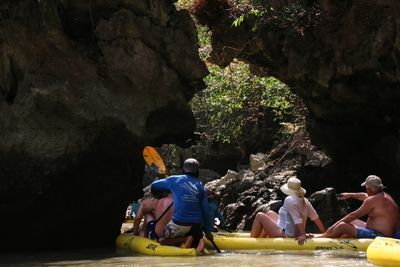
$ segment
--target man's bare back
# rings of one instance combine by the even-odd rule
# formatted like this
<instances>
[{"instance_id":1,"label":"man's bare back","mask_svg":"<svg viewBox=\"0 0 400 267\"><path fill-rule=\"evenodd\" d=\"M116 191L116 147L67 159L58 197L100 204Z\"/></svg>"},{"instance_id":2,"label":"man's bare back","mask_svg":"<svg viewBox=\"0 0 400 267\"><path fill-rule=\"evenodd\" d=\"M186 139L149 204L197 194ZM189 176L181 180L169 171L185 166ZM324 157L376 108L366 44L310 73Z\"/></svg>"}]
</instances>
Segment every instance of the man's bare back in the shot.
<instances>
[{"instance_id":1,"label":"man's bare back","mask_svg":"<svg viewBox=\"0 0 400 267\"><path fill-rule=\"evenodd\" d=\"M390 195L382 191L381 193L368 197L364 202L369 209L367 214L368 218L366 225L367 228L372 229L381 233L387 236L393 236L396 229L397 223L399 219L399 210L398 206Z\"/></svg>"},{"instance_id":2,"label":"man's bare back","mask_svg":"<svg viewBox=\"0 0 400 267\"><path fill-rule=\"evenodd\" d=\"M155 219L159 219L159 220L156 225L156 232L158 236L162 236L163 233L166 226L171 219L173 214L173 208L172 206L169 210L168 207L173 203L172 195L170 193L170 195L164 198L159 199L156 204L155 210L154 211ZM168 211L163 215L163 214L168 208Z\"/></svg>"},{"instance_id":3,"label":"man's bare back","mask_svg":"<svg viewBox=\"0 0 400 267\"><path fill-rule=\"evenodd\" d=\"M147 223L151 221L159 219L156 225L156 229L155 230L158 236L161 236L163 233L166 225L171 219L173 212L173 206L163 215L163 214L168 208L172 203L172 196L171 194L166 197L158 199L154 198L149 198L142 201L137 214L134 221L133 233L137 235L144 235L147 231ZM141 233L139 227L143 217L144 219L144 225L143 229L145 233Z\"/></svg>"}]
</instances>

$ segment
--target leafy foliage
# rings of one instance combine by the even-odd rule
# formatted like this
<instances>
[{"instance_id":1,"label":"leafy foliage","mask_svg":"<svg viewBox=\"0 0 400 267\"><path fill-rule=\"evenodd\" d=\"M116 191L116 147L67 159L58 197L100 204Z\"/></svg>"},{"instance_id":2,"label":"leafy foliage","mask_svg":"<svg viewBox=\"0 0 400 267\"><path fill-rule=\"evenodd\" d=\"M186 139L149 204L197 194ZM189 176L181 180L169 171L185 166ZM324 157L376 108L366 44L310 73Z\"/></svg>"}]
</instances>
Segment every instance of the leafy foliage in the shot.
<instances>
[{"instance_id":1,"label":"leafy foliage","mask_svg":"<svg viewBox=\"0 0 400 267\"><path fill-rule=\"evenodd\" d=\"M196 2L196 0L179 0L176 2L176 6L179 8L177 9L185 9L190 10Z\"/></svg>"},{"instance_id":2,"label":"leafy foliage","mask_svg":"<svg viewBox=\"0 0 400 267\"><path fill-rule=\"evenodd\" d=\"M207 45L211 45L211 31L205 26L198 25L197 28L198 32L199 46L202 47L206 46Z\"/></svg>"},{"instance_id":3,"label":"leafy foliage","mask_svg":"<svg viewBox=\"0 0 400 267\"><path fill-rule=\"evenodd\" d=\"M248 130L256 126L265 114L270 114L272 120L280 124L291 121L299 115L296 104L296 98L285 84L272 77L257 77L250 72L249 67L246 63L235 61L229 66L223 69L206 61L211 50L211 31L205 26L197 25L200 50L199 51L200 56L206 63L210 73L205 80L207 88L196 95L192 100L191 104L196 117L199 131L207 134L208 137L217 141L229 143L239 141L248 134ZM263 1L247 0L232 1L239 10L238 16L232 25L238 27L247 19L251 19L253 25L251 29L255 32L266 11L265 7L258 8ZM196 0L180 0L176 3L178 8L190 9L196 4Z\"/></svg>"},{"instance_id":4,"label":"leafy foliage","mask_svg":"<svg viewBox=\"0 0 400 267\"><path fill-rule=\"evenodd\" d=\"M230 0L232 7L230 11L233 20L232 26L237 27L241 26L243 24L250 26L252 31L255 32L259 26L264 25L274 26L286 29L294 33L304 35L305 30L316 26L319 22L321 13L318 1L311 0L297 1L263 0Z\"/></svg>"},{"instance_id":5,"label":"leafy foliage","mask_svg":"<svg viewBox=\"0 0 400 267\"><path fill-rule=\"evenodd\" d=\"M239 27L243 22L246 19L252 18L253 22L253 24L251 29L254 33L257 29L257 26L262 17L264 16L265 12L257 9L252 8L247 12L242 14L238 17L232 22L232 26L237 27Z\"/></svg>"},{"instance_id":6,"label":"leafy foliage","mask_svg":"<svg viewBox=\"0 0 400 267\"><path fill-rule=\"evenodd\" d=\"M198 129L204 131L210 136L216 140L229 143L240 140L244 136L249 125L256 125L265 109L271 110L273 115L273 120L280 122L286 121L296 115L294 95L290 92L288 87L276 79L271 77L258 77L250 73L249 66L241 62L235 62L226 68L222 69L215 65L209 65L210 74L206 78L207 88L191 101L195 114L200 114L207 119L203 125L204 129Z\"/></svg>"}]
</instances>

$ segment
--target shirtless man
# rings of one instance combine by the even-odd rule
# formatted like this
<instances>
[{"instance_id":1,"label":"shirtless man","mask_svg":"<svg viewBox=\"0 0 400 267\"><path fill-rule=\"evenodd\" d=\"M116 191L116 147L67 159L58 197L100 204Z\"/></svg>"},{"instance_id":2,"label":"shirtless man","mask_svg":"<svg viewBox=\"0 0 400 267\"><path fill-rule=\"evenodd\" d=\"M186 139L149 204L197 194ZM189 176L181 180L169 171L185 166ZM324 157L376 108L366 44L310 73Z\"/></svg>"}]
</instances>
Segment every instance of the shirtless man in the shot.
<instances>
[{"instance_id":1,"label":"shirtless man","mask_svg":"<svg viewBox=\"0 0 400 267\"><path fill-rule=\"evenodd\" d=\"M356 210L348 214L329 228L327 230L321 237L338 237L345 236L361 238L374 238L378 236L385 236L389 237L393 236L399 217L399 208L391 196L383 191L384 187L380 178L375 175L369 175L361 185L361 186L365 186L366 193L341 193L342 199L354 198L364 202L357 210ZM366 223L358 219L364 215L368 215L368 219Z\"/></svg>"},{"instance_id":2,"label":"shirtless man","mask_svg":"<svg viewBox=\"0 0 400 267\"><path fill-rule=\"evenodd\" d=\"M133 234L136 235L145 236L157 240L164 233L165 227L172 218L173 210L172 204L173 202L172 198L172 194L164 192L158 193L153 193L153 197L145 199L141 201L140 206L135 217L133 225ZM143 218L144 218L144 223L142 228L140 228L140 225Z\"/></svg>"}]
</instances>

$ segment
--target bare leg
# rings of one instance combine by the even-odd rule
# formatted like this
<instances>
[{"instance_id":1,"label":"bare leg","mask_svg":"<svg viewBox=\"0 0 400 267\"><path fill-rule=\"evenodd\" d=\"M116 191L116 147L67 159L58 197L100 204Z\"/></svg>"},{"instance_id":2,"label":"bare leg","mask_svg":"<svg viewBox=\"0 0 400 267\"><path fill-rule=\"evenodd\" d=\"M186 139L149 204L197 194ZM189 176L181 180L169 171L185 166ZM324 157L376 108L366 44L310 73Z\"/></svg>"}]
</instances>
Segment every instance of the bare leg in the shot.
<instances>
[{"instance_id":1,"label":"bare leg","mask_svg":"<svg viewBox=\"0 0 400 267\"><path fill-rule=\"evenodd\" d=\"M191 246L193 241L193 237L192 236L188 236L185 243L185 248L191 248Z\"/></svg>"},{"instance_id":2,"label":"bare leg","mask_svg":"<svg viewBox=\"0 0 400 267\"><path fill-rule=\"evenodd\" d=\"M276 221L266 214L261 212L258 212L256 216L251 229L251 233L250 236L253 237L259 237L262 235L262 231L264 231L268 237L283 237L283 234L282 234Z\"/></svg>"},{"instance_id":3,"label":"bare leg","mask_svg":"<svg viewBox=\"0 0 400 267\"><path fill-rule=\"evenodd\" d=\"M277 222L279 218L279 216L276 212L269 210L271 211L269 211L265 214L273 220L273 221ZM263 228L262 231L260 235L259 236L260 238L264 238L269 236L268 235L267 233Z\"/></svg>"},{"instance_id":4,"label":"bare leg","mask_svg":"<svg viewBox=\"0 0 400 267\"><path fill-rule=\"evenodd\" d=\"M263 231L262 225L260 221L261 217L261 213L257 213L254 220L252 224L251 230L250 237L259 237L263 234L263 235L266 235L265 231L264 234Z\"/></svg>"},{"instance_id":5,"label":"bare leg","mask_svg":"<svg viewBox=\"0 0 400 267\"><path fill-rule=\"evenodd\" d=\"M365 222L361 220L357 219L350 222L350 223L355 226L357 227L361 227L365 228L366 226L366 222Z\"/></svg>"},{"instance_id":6,"label":"bare leg","mask_svg":"<svg viewBox=\"0 0 400 267\"><path fill-rule=\"evenodd\" d=\"M205 242L203 238L201 238L198 245L196 249L196 253L198 254L202 254L200 253L204 252Z\"/></svg>"},{"instance_id":7,"label":"bare leg","mask_svg":"<svg viewBox=\"0 0 400 267\"><path fill-rule=\"evenodd\" d=\"M262 238L268 237L268 234L264 231L266 230L262 229L261 234L257 237Z\"/></svg>"},{"instance_id":8,"label":"bare leg","mask_svg":"<svg viewBox=\"0 0 400 267\"><path fill-rule=\"evenodd\" d=\"M270 218L276 222L278 222L279 216L277 213L271 210L267 212L266 215L270 217Z\"/></svg>"},{"instance_id":9,"label":"bare leg","mask_svg":"<svg viewBox=\"0 0 400 267\"><path fill-rule=\"evenodd\" d=\"M335 237L333 238L345 236L348 237L356 237L357 235L357 229L354 225L349 223L342 222L340 223L330 231L326 232L319 237Z\"/></svg>"}]
</instances>

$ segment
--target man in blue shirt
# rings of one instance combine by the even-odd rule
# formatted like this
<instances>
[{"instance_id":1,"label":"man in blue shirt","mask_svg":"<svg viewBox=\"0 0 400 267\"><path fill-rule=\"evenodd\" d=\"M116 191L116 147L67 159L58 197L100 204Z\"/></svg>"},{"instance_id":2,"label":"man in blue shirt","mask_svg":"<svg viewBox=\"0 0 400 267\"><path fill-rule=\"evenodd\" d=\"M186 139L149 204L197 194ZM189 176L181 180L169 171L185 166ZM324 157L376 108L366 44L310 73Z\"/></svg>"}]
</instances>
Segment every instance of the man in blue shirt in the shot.
<instances>
[{"instance_id":1,"label":"man in blue shirt","mask_svg":"<svg viewBox=\"0 0 400 267\"><path fill-rule=\"evenodd\" d=\"M168 190L173 193L174 212L171 220L167 225L162 239L161 244L166 245L177 245L186 241L186 247L196 247L196 251L199 253L203 251L204 247L203 233L201 227L202 222L204 222L203 228L206 236L209 240L214 240L211 232L212 228L211 221L209 217L209 210L206 190L198 178L199 170L199 163L196 159L190 158L183 163L183 175L178 175L170 176L164 179L154 181L151 185L151 190Z\"/></svg>"}]
</instances>

